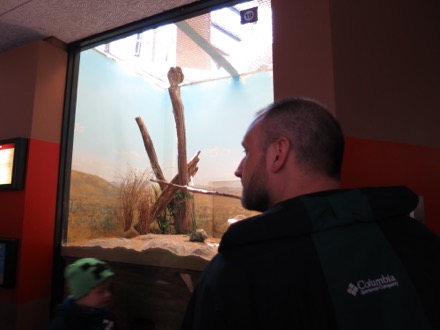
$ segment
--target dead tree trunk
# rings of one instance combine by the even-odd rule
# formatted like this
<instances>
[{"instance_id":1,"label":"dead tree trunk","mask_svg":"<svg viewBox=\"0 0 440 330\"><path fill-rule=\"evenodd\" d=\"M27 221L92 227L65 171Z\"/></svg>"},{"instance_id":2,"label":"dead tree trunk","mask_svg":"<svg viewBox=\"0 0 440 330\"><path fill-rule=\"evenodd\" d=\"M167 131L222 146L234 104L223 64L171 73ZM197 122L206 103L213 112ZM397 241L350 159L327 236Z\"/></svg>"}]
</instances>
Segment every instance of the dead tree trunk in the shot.
<instances>
[{"instance_id":1,"label":"dead tree trunk","mask_svg":"<svg viewBox=\"0 0 440 330\"><path fill-rule=\"evenodd\" d=\"M168 207L174 211L174 222L176 233L186 233L190 232L192 228L190 220L192 217L192 204L186 194L188 194L187 190L178 188L178 186L186 186L189 182L189 178L195 175L198 169L197 164L199 160L198 156L200 152L187 164L186 140L186 136L184 114L184 108L181 100L179 84L183 81L184 76L180 67L169 69L168 75L168 79L170 83L169 92L176 124L178 151L178 173L171 182L177 186L167 185L162 171L159 164L152 140L145 125L140 117L136 118L151 165L162 191L151 210L150 222L156 220L159 215ZM176 194L176 190L181 190L184 197L181 201L177 201ZM146 229L148 232L150 223L146 223Z\"/></svg>"},{"instance_id":2,"label":"dead tree trunk","mask_svg":"<svg viewBox=\"0 0 440 330\"><path fill-rule=\"evenodd\" d=\"M170 85L169 90L169 94L172 102L173 112L176 124L178 149L178 179L177 184L184 186L188 185L189 179L187 163L186 142L186 137L184 113L184 108L181 100L179 84L183 81L184 76L180 67L170 68L168 74L168 78ZM192 204L190 203L188 198L183 198L176 210L175 219L175 228L177 234L191 232L191 224L190 220L192 215ZM183 191L184 195L187 192Z\"/></svg>"},{"instance_id":3,"label":"dead tree trunk","mask_svg":"<svg viewBox=\"0 0 440 330\"><path fill-rule=\"evenodd\" d=\"M151 213L151 218L156 219L174 199L176 190L179 189L170 185L166 185L166 186L162 191L152 208ZM199 151L187 165L187 170L190 176L194 176L197 173L198 169L197 165L199 161L199 157L200 151ZM180 181L179 177L180 173L173 178L172 183L176 184Z\"/></svg>"},{"instance_id":4,"label":"dead tree trunk","mask_svg":"<svg viewBox=\"0 0 440 330\"><path fill-rule=\"evenodd\" d=\"M151 138L146 126L143 121L141 117L136 117L135 119L137 123L141 133L146 151L148 156L150 160L151 165L156 178L160 180L166 181L158 161L157 155ZM163 183L159 183L162 190L166 187Z\"/></svg>"}]
</instances>

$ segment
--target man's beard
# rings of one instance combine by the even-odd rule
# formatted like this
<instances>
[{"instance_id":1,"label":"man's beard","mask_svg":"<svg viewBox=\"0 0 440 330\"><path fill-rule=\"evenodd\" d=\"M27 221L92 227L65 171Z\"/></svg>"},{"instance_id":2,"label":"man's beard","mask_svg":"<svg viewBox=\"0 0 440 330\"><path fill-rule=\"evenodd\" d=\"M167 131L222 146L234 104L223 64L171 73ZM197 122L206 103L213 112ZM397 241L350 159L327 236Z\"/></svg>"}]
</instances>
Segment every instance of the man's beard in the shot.
<instances>
[{"instance_id":1,"label":"man's beard","mask_svg":"<svg viewBox=\"0 0 440 330\"><path fill-rule=\"evenodd\" d=\"M267 188L267 174L265 171L265 160L263 159L259 164L257 168L248 182L248 184L245 188L243 185L243 189L241 201L243 207L249 210L252 210L262 212L266 211L269 207L269 196Z\"/></svg>"}]
</instances>

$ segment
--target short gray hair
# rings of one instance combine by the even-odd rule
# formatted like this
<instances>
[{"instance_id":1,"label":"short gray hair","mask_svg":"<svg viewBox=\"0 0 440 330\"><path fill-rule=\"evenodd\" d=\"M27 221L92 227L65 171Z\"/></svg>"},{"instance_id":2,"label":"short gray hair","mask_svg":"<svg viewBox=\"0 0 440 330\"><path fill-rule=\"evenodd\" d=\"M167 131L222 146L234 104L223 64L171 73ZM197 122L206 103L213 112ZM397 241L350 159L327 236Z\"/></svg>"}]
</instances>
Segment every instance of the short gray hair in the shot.
<instances>
[{"instance_id":1,"label":"short gray hair","mask_svg":"<svg viewBox=\"0 0 440 330\"><path fill-rule=\"evenodd\" d=\"M344 151L344 136L340 125L329 111L323 106L317 102L312 100L301 98L291 98L278 101L261 110L257 113L255 121L261 121L263 126L262 147L265 149L278 138L283 136L288 138L292 145L299 165L305 169L321 173L333 178L340 179L340 175Z\"/></svg>"}]
</instances>

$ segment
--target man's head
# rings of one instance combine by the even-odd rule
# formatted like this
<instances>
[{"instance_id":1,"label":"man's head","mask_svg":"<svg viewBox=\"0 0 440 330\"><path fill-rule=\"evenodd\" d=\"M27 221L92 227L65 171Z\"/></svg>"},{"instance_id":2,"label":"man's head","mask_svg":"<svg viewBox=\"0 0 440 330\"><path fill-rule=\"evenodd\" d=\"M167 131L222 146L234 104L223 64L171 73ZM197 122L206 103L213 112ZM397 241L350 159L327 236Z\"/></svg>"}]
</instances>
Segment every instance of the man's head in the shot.
<instances>
[{"instance_id":1,"label":"man's head","mask_svg":"<svg viewBox=\"0 0 440 330\"><path fill-rule=\"evenodd\" d=\"M252 210L263 211L283 200L307 193L323 190L338 188L344 148L344 137L340 126L331 114L321 105L311 100L296 98L276 102L258 112L256 117L249 127L242 142L246 154L235 173L242 181L243 189L242 202L244 207Z\"/></svg>"},{"instance_id":2,"label":"man's head","mask_svg":"<svg viewBox=\"0 0 440 330\"><path fill-rule=\"evenodd\" d=\"M78 304L94 308L98 308L106 306L111 300L112 296L110 280L114 275L113 271L108 266L105 262L94 258L84 258L76 261L65 268L65 277L72 295Z\"/></svg>"}]
</instances>

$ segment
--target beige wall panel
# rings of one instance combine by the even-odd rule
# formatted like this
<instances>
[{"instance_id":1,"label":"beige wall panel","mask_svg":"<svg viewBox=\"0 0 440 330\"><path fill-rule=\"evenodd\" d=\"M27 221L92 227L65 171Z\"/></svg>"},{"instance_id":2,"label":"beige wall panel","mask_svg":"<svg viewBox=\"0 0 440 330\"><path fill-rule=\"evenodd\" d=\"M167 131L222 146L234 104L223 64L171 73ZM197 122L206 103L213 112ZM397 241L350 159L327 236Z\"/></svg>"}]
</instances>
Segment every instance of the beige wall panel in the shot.
<instances>
[{"instance_id":1,"label":"beige wall panel","mask_svg":"<svg viewBox=\"0 0 440 330\"><path fill-rule=\"evenodd\" d=\"M37 45L34 43L12 50L8 52L0 53L0 135L0 139L11 138L20 136L23 137L29 137L31 132L32 120L33 104L35 89L36 77Z\"/></svg>"},{"instance_id":2,"label":"beige wall panel","mask_svg":"<svg viewBox=\"0 0 440 330\"><path fill-rule=\"evenodd\" d=\"M315 99L326 105L333 113L335 109L333 67L329 5L328 0L305 1L297 0L272 0L274 39L273 53L274 71L274 81L275 99L279 99L292 96L301 96Z\"/></svg>"},{"instance_id":3,"label":"beige wall panel","mask_svg":"<svg viewBox=\"0 0 440 330\"><path fill-rule=\"evenodd\" d=\"M60 144L61 136L62 118L64 102L65 85L66 81L67 52L43 41L37 41L39 54L38 63L37 81L35 94L33 120L31 137L36 139Z\"/></svg>"},{"instance_id":4,"label":"beige wall panel","mask_svg":"<svg viewBox=\"0 0 440 330\"><path fill-rule=\"evenodd\" d=\"M412 1L389 1L375 0L367 1L333 0L330 3L335 82L336 108L337 117L341 122L347 135L353 137L436 147L440 147L440 21L437 16L440 11L440 2L436 0Z\"/></svg>"}]
</instances>

